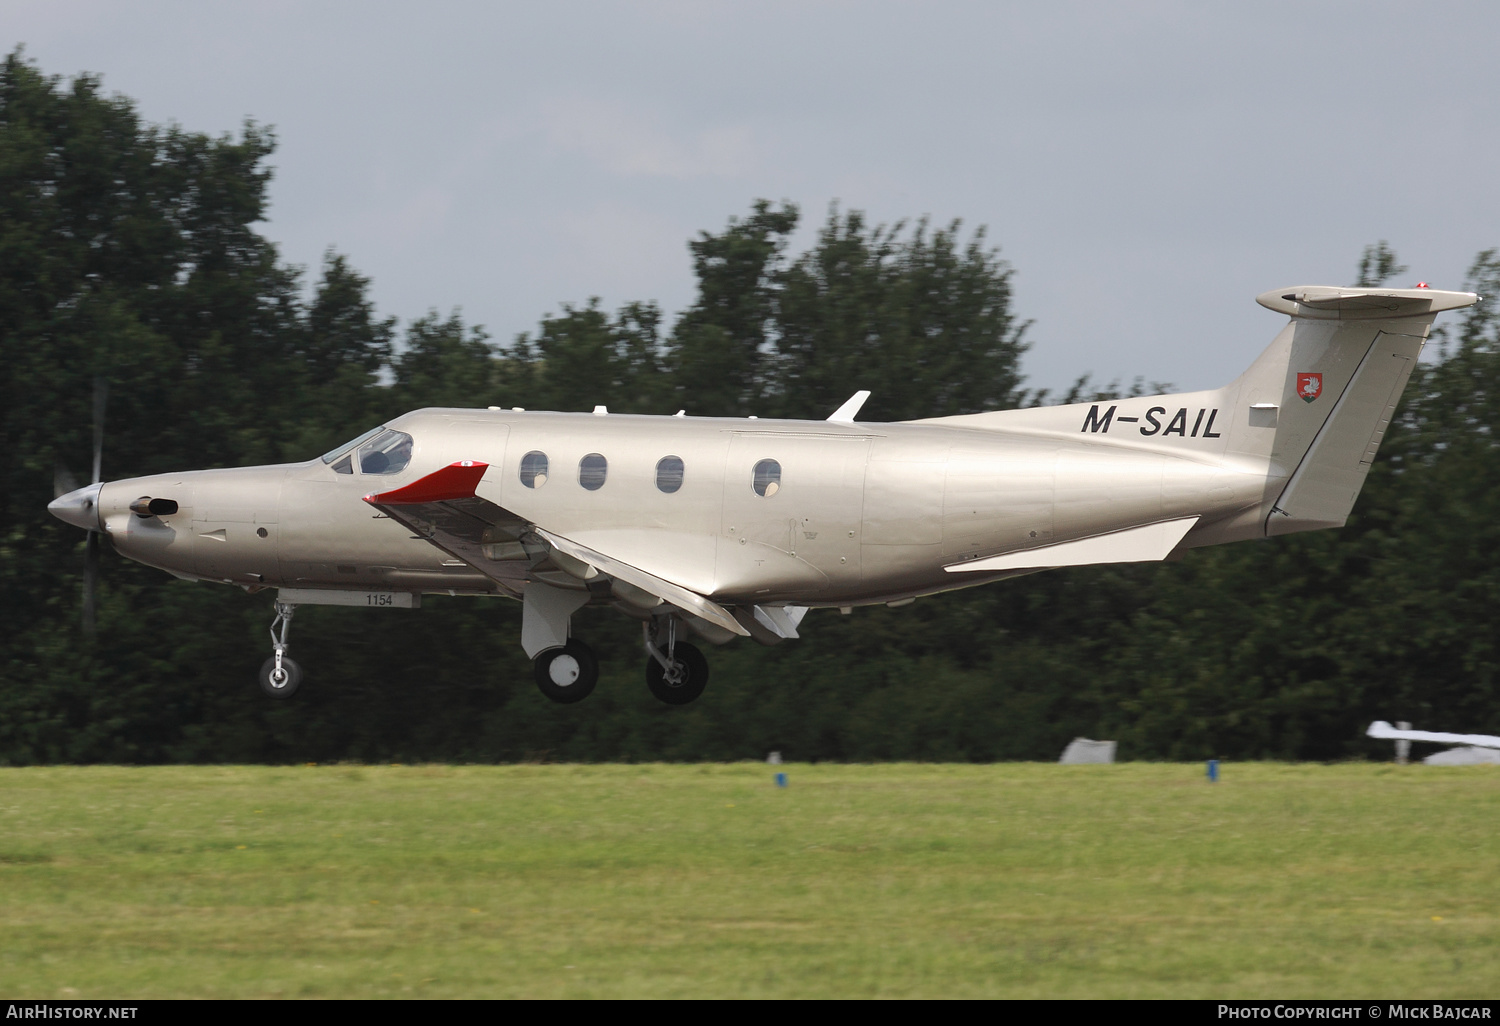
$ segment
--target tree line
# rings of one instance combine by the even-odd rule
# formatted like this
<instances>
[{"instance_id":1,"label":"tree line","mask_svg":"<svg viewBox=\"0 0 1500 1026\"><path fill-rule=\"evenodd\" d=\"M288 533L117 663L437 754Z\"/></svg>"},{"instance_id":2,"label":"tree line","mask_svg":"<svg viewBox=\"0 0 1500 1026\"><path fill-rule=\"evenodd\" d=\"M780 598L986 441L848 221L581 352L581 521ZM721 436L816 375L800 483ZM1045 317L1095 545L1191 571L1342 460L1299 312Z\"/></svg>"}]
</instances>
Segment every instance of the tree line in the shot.
<instances>
[{"instance_id":1,"label":"tree line","mask_svg":"<svg viewBox=\"0 0 1500 1026\"><path fill-rule=\"evenodd\" d=\"M0 560L0 763L77 762L758 758L775 749L794 759L1052 760L1073 735L1118 738L1122 758L1388 758L1361 731L1375 717L1452 730L1500 730L1495 620L1500 583L1495 407L1500 401L1500 321L1486 303L1464 312L1417 371L1347 528L1194 551L1177 564L1070 569L921 600L910 608L811 613L802 640L768 650L743 641L715 651L709 691L692 708L665 708L645 692L637 625L606 610L583 610L578 627L601 654L603 679L588 703L559 708L537 694L519 638L519 606L505 601L428 597L421 612L303 608L293 642L310 680L294 702L267 704L252 679L269 645L270 596L175 579L105 552L95 635L80 632L83 536L45 513L55 490L90 473L94 379L109 382L103 465L106 479L185 469L305 460L385 419L422 405L543 409L820 418L841 404L852 381L875 392L862 417L889 421L1047 402L1023 386L1028 324L1013 311L1012 270L982 232L918 220L883 226L834 207L804 253L790 247L801 211L765 201L690 241L697 299L673 319L652 303L566 305L503 346L457 314L430 313L405 325L375 312L369 279L332 251L312 276L285 263L261 234L275 133L255 123L221 138L143 122L130 99L106 94L96 76L49 77L18 49L0 64L0 410L5 442ZM1360 284L1378 284L1404 272L1385 243L1367 248L1357 267ZM1465 287L1491 296L1500 290L1500 252L1477 255ZM1068 398L1111 395L1081 379Z\"/></svg>"}]
</instances>

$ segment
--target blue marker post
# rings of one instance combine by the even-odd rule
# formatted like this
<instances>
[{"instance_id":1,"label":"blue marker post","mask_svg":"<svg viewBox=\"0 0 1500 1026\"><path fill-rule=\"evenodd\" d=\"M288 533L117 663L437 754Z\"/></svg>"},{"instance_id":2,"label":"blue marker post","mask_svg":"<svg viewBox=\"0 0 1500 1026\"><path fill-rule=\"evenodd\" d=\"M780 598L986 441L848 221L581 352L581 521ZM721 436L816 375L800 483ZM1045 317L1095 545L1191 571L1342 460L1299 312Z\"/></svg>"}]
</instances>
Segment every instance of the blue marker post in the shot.
<instances>
[{"instance_id":1,"label":"blue marker post","mask_svg":"<svg viewBox=\"0 0 1500 1026\"><path fill-rule=\"evenodd\" d=\"M775 783L777 787L782 788L787 787L787 774L784 772L777 772L775 775Z\"/></svg>"},{"instance_id":2,"label":"blue marker post","mask_svg":"<svg viewBox=\"0 0 1500 1026\"><path fill-rule=\"evenodd\" d=\"M1208 782L1212 783L1218 781L1219 773L1219 760L1215 759L1209 759L1207 763L1206 773Z\"/></svg>"}]
</instances>

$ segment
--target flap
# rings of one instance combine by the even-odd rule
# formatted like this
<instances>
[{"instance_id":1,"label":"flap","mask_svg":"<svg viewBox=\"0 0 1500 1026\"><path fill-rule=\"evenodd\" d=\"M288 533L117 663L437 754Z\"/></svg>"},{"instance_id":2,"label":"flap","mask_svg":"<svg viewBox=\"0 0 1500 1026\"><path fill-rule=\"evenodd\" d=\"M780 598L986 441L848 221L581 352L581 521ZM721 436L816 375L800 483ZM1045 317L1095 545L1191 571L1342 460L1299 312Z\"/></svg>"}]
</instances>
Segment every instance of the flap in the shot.
<instances>
[{"instance_id":1,"label":"flap","mask_svg":"<svg viewBox=\"0 0 1500 1026\"><path fill-rule=\"evenodd\" d=\"M725 608L693 591L667 581L578 543L540 528L535 528L536 534L557 550L594 567L603 573L655 595L677 607L691 612L742 637L750 633Z\"/></svg>"}]
</instances>

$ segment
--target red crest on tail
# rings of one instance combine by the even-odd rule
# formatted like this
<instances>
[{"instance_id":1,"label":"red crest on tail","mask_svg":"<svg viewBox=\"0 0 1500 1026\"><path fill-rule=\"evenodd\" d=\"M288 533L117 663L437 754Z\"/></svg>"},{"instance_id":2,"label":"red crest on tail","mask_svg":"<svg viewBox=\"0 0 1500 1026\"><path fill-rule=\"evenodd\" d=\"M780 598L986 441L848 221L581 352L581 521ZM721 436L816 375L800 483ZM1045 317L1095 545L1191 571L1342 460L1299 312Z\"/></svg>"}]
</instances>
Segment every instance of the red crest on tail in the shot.
<instances>
[{"instance_id":1,"label":"red crest on tail","mask_svg":"<svg viewBox=\"0 0 1500 1026\"><path fill-rule=\"evenodd\" d=\"M1320 396L1323 386L1322 373L1298 372L1296 380L1296 394L1306 402L1312 402Z\"/></svg>"}]
</instances>

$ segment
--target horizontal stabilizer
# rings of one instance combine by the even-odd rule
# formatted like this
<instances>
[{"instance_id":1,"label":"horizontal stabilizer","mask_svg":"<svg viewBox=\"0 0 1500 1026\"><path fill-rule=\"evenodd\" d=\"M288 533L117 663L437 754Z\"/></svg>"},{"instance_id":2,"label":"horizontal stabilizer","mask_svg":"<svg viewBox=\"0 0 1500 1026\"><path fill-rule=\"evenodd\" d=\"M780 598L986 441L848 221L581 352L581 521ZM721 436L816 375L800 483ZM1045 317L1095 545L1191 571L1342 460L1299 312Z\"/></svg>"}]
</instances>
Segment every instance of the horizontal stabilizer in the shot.
<instances>
[{"instance_id":1,"label":"horizontal stabilizer","mask_svg":"<svg viewBox=\"0 0 1500 1026\"><path fill-rule=\"evenodd\" d=\"M944 569L950 572L972 572L1044 568L1111 563L1159 561L1167 557L1199 519L1195 516L1125 530L1108 534L948 565Z\"/></svg>"},{"instance_id":2,"label":"horizontal stabilizer","mask_svg":"<svg viewBox=\"0 0 1500 1026\"><path fill-rule=\"evenodd\" d=\"M1367 737L1383 740L1400 740L1421 741L1489 748L1500 748L1500 736L1421 731L1395 728L1387 721L1376 721L1367 729Z\"/></svg>"},{"instance_id":3,"label":"horizontal stabilizer","mask_svg":"<svg viewBox=\"0 0 1500 1026\"><path fill-rule=\"evenodd\" d=\"M1404 289L1310 286L1298 286L1269 291L1257 297L1257 302L1269 309L1296 317L1319 319L1359 320L1415 316L1470 306L1480 298L1475 294L1428 289Z\"/></svg>"}]
</instances>

